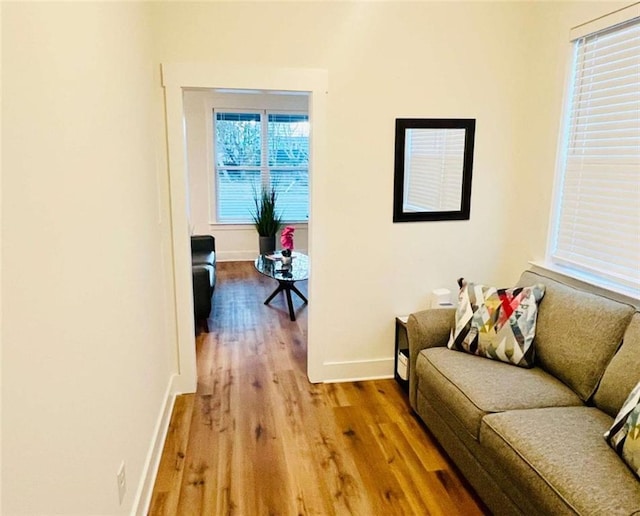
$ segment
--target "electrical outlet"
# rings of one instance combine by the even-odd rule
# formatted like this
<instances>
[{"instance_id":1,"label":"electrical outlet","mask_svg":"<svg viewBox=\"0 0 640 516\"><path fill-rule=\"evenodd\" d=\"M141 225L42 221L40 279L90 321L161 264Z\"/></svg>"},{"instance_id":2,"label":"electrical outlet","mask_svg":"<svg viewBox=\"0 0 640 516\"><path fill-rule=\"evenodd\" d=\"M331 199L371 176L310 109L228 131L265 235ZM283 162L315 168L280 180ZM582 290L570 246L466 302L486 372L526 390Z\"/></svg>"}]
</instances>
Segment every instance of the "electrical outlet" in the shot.
<instances>
[{"instance_id":1,"label":"electrical outlet","mask_svg":"<svg viewBox=\"0 0 640 516\"><path fill-rule=\"evenodd\" d=\"M126 482L125 465L125 461L123 460L118 470L117 475L117 483L118 487L119 503L122 504L126 491Z\"/></svg>"}]
</instances>

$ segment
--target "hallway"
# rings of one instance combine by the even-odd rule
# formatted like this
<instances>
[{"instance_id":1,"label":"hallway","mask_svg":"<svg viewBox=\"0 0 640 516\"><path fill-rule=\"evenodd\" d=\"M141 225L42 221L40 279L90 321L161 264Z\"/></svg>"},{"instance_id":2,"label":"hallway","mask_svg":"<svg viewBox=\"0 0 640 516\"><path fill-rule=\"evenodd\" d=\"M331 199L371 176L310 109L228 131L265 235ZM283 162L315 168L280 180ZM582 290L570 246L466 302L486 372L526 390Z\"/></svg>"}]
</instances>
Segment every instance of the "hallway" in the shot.
<instances>
[{"instance_id":1,"label":"hallway","mask_svg":"<svg viewBox=\"0 0 640 516\"><path fill-rule=\"evenodd\" d=\"M266 307L263 303L277 284L258 274L250 262L230 262L218 264L218 280L208 332L197 337L198 393L177 398L153 496L150 515L245 515L352 514L364 516L398 514L481 514L480 508L426 431L409 412L407 401L394 380L325 384L309 384L306 375L306 307L295 299L297 321L290 322L283 296ZM306 296L306 281L298 284Z\"/></svg>"}]
</instances>

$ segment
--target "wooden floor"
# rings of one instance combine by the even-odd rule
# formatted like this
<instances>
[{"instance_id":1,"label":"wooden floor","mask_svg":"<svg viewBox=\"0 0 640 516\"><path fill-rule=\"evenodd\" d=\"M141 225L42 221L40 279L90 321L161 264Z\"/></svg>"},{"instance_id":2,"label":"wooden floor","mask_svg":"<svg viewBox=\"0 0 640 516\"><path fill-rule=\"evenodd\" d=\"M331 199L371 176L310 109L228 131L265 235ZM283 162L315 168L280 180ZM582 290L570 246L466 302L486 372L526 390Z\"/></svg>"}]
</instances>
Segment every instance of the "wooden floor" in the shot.
<instances>
[{"instance_id":1,"label":"wooden floor","mask_svg":"<svg viewBox=\"0 0 640 516\"><path fill-rule=\"evenodd\" d=\"M198 383L197 394L179 396L175 405L149 512L153 515L375 515L480 514L484 513L430 436L411 413L405 397L394 380L311 385L306 376L306 308L294 297L298 321L290 322L282 294L268 306L262 304L278 283L258 274L250 262L220 263L209 333L202 333L197 337ZM297 284L306 296L306 282Z\"/></svg>"}]
</instances>

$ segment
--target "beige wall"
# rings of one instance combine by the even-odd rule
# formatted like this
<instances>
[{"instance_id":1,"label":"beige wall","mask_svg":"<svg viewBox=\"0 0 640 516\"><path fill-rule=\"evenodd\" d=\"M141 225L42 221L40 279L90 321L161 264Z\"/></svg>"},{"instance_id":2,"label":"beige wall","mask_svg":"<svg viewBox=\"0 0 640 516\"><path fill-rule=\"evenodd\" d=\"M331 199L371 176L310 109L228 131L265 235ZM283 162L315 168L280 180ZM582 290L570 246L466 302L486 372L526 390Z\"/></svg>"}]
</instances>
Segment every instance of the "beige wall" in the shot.
<instances>
[{"instance_id":1,"label":"beige wall","mask_svg":"<svg viewBox=\"0 0 640 516\"><path fill-rule=\"evenodd\" d=\"M133 504L172 372L175 368L175 331L170 296L166 170L161 142L163 128L158 64L151 60L151 42L146 4L138 3L2 3L2 103L3 239L2 404L3 514L128 514ZM122 459L126 460L127 493L120 507L115 475Z\"/></svg>"},{"instance_id":2,"label":"beige wall","mask_svg":"<svg viewBox=\"0 0 640 516\"><path fill-rule=\"evenodd\" d=\"M2 365L3 361L2 359L3 339L2 331L0 330L0 513L2 509L2 492L3 488L2 475L2 427L3 415L2 411L3 389ZM3 302L2 287L3 270L2 265L2 257L3 253L1 244L3 240L2 236L3 218L2 174L3 167L0 165L0 328L2 327ZM2 75L0 72L0 99L2 98ZM0 27L2 27L2 10L0 7ZM2 120L2 102L0 101L0 120ZM0 55L2 55L2 39L0 36ZM2 124L0 124L0 143L2 140ZM2 145L0 145L0 163L2 154Z\"/></svg>"},{"instance_id":3,"label":"beige wall","mask_svg":"<svg viewBox=\"0 0 640 516\"><path fill-rule=\"evenodd\" d=\"M462 276L479 281L511 285L530 260L543 255L564 78L566 36L570 27L616 7L610 3L407 3L385 2L339 3L271 3L154 4L157 58L163 62L209 62L325 69L329 72L328 123L328 167L312 172L323 201L312 207L310 246L314 273L322 275L311 301L309 343L323 349L324 379L374 376L391 373L393 317L426 307L429 291L440 286L455 290L455 279ZM394 125L395 117L476 117L477 121L471 221L400 224L391 223Z\"/></svg>"}]
</instances>

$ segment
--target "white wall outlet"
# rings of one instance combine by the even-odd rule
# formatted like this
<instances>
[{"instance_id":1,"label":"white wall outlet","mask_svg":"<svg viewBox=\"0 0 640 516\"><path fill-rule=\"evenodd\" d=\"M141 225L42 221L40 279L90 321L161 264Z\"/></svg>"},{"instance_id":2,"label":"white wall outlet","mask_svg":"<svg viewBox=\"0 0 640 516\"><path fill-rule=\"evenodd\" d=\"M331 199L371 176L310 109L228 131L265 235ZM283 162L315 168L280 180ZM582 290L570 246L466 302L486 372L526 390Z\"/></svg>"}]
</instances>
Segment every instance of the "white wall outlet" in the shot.
<instances>
[{"instance_id":1,"label":"white wall outlet","mask_svg":"<svg viewBox=\"0 0 640 516\"><path fill-rule=\"evenodd\" d=\"M119 503L122 504L126 491L126 482L125 465L125 461L123 460L118 470L117 475L117 483L118 487Z\"/></svg>"}]
</instances>

